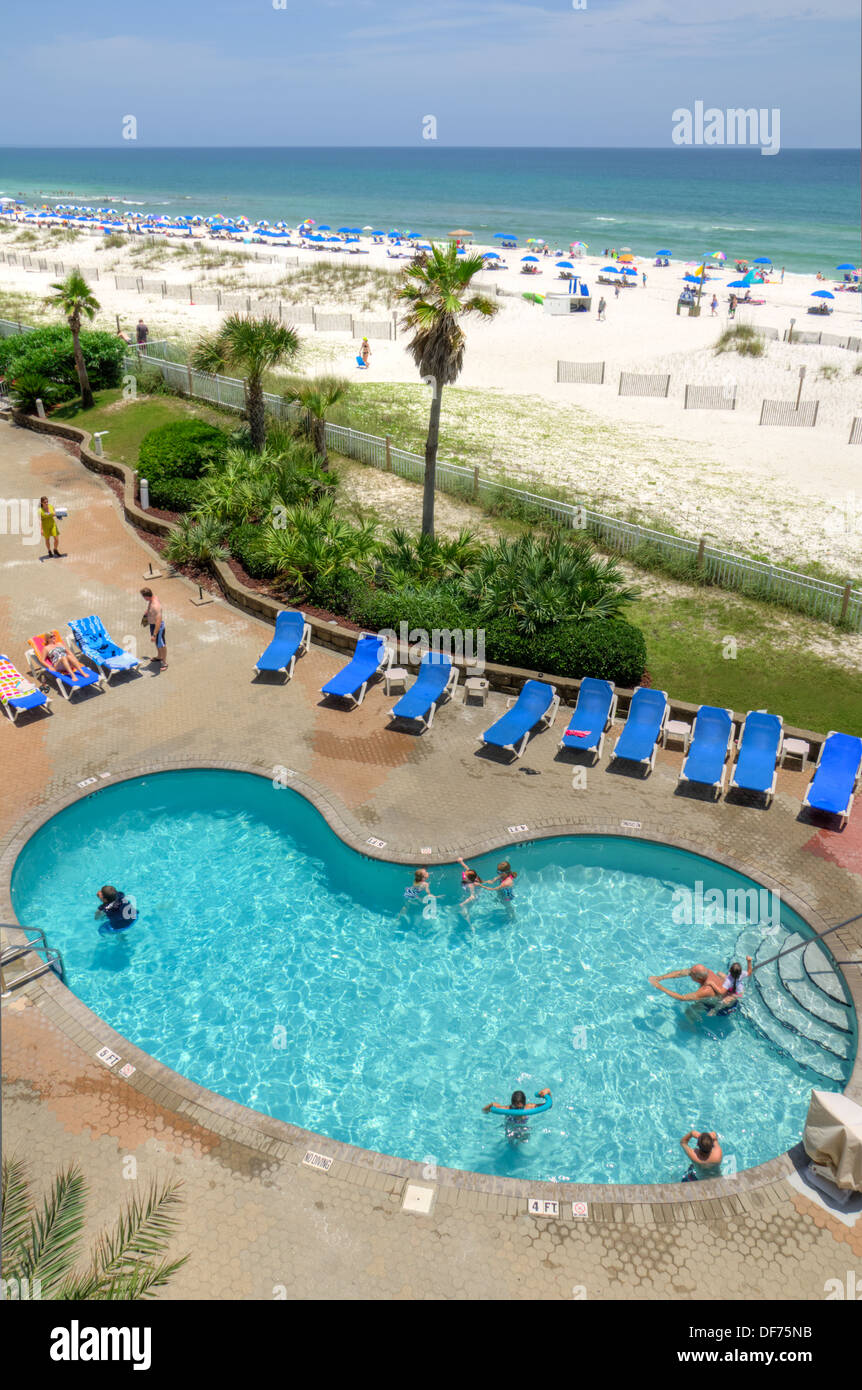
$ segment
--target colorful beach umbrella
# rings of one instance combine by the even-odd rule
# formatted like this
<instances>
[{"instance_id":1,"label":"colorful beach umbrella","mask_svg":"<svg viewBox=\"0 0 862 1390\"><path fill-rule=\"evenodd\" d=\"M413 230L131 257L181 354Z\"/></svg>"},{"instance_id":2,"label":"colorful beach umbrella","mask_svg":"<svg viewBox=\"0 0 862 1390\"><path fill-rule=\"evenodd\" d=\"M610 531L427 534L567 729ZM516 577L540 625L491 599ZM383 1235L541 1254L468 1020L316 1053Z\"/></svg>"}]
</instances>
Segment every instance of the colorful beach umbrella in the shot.
<instances>
[{"instance_id":1,"label":"colorful beach umbrella","mask_svg":"<svg viewBox=\"0 0 862 1390\"><path fill-rule=\"evenodd\" d=\"M717 260L722 261L726 260L726 254L722 251L712 252L712 257Z\"/></svg>"}]
</instances>

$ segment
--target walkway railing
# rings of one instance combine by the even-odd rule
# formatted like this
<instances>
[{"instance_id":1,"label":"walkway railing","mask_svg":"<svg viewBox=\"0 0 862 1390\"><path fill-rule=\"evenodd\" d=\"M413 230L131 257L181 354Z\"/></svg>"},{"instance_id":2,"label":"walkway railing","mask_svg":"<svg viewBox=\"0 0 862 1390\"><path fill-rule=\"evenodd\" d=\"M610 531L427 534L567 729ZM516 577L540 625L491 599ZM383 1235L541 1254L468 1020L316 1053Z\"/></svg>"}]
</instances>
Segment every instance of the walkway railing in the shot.
<instances>
[{"instance_id":1,"label":"walkway railing","mask_svg":"<svg viewBox=\"0 0 862 1390\"><path fill-rule=\"evenodd\" d=\"M8 931L24 933L24 940L4 945L0 951L0 991L4 997L20 986L52 970L59 974L61 980L66 979L61 953L48 944L43 931L37 928L12 926L12 924L2 924L4 933ZM41 958L36 966L7 978L9 966L34 952ZM36 938L31 940L29 934Z\"/></svg>"}]
</instances>

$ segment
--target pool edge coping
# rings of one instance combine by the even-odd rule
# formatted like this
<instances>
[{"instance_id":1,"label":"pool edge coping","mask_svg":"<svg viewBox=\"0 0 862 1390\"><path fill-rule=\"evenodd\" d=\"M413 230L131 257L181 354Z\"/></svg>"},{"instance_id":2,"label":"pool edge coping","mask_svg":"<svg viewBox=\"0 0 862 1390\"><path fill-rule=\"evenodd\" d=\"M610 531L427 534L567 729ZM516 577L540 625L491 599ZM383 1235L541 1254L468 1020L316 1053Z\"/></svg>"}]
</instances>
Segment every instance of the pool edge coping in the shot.
<instances>
[{"instance_id":1,"label":"pool edge coping","mask_svg":"<svg viewBox=\"0 0 862 1390\"><path fill-rule=\"evenodd\" d=\"M104 1046L135 1067L132 1077L121 1079L167 1110L224 1138L283 1162L292 1158L301 1165L309 1151L332 1159L330 1174L364 1184L373 1172L404 1183L429 1184L456 1196L467 1193L524 1204L527 1198L557 1201L560 1205L577 1202L608 1209L603 1219L631 1221L636 1207L644 1217L653 1207L678 1209L687 1220L705 1203L721 1202L723 1211L703 1210L698 1219L738 1214L743 1196L781 1182L797 1170L793 1157L802 1144L734 1175L687 1184L587 1184L501 1178L471 1171L431 1166L347 1144L269 1116L221 1096L169 1068L125 1038L81 1001L51 970L16 991L42 1010L64 1034L84 1049L94 1044L92 1056ZM828 924L810 905L770 875L752 865L666 833L596 820L571 818L568 822L544 821L519 834L486 836L462 846L462 853L475 855L540 839L580 835L599 835L653 842L711 859L775 892L820 936ZM274 767L226 760L190 758L119 768L87 790L80 787L47 801L13 827L0 853L0 914L10 930L20 930L11 902L11 872L28 840L53 817L108 785L166 772L191 770L234 771L273 780ZM281 768L288 780L284 783L312 804L335 835L353 851L384 862L416 865L417 853L369 843L332 792L303 773ZM843 1093L862 1104L862 982L841 971L856 1014L856 1057ZM422 864L452 863L454 855L441 849L421 857Z\"/></svg>"}]
</instances>

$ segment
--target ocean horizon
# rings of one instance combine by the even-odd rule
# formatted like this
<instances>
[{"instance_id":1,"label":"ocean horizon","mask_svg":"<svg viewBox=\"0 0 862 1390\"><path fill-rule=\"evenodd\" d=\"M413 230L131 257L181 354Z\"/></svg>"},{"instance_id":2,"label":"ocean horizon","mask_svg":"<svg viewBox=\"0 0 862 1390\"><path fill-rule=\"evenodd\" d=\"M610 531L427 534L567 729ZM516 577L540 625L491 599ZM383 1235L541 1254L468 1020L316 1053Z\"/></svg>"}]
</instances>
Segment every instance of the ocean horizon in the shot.
<instances>
[{"instance_id":1,"label":"ocean horizon","mask_svg":"<svg viewBox=\"0 0 862 1390\"><path fill-rule=\"evenodd\" d=\"M444 236L456 227L468 227L478 242L491 241L496 233L543 237L557 247L583 239L593 255L625 244L646 258L667 247L674 257L692 261L723 250L730 259L765 255L790 271L831 273L844 260L860 264L859 151L852 149L783 149L772 159L751 148L471 147L440 146L430 141L421 146L187 147L27 148L0 148L0 193L35 203L62 201L183 216L221 214L297 224L308 217L321 224L407 229L429 238Z\"/></svg>"}]
</instances>

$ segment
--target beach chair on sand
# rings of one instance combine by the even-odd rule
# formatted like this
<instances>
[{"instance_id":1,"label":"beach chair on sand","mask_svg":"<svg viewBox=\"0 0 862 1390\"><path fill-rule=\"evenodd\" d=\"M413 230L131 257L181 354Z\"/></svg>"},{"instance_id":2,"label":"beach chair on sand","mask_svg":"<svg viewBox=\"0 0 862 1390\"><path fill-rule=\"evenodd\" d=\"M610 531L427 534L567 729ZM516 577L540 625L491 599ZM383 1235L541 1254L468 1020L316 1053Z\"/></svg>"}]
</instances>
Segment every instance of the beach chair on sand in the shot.
<instances>
[{"instance_id":1,"label":"beach chair on sand","mask_svg":"<svg viewBox=\"0 0 862 1390\"><path fill-rule=\"evenodd\" d=\"M653 771L658 743L667 717L668 703L666 692L638 686L634 691L625 725L610 756L612 761L619 758L641 764L645 778Z\"/></svg>"},{"instance_id":2,"label":"beach chair on sand","mask_svg":"<svg viewBox=\"0 0 862 1390\"><path fill-rule=\"evenodd\" d=\"M613 685L606 680L586 677L581 682L577 702L568 727L565 731L559 745L560 750L569 749L595 753L593 764L598 762L601 755L606 731L611 727L616 712L617 698Z\"/></svg>"},{"instance_id":3,"label":"beach chair on sand","mask_svg":"<svg viewBox=\"0 0 862 1390\"><path fill-rule=\"evenodd\" d=\"M282 610L277 614L274 637L256 663L255 670L259 673L269 672L286 674L286 684L292 677L297 657L307 651L310 639L311 629L302 612L295 610Z\"/></svg>"},{"instance_id":4,"label":"beach chair on sand","mask_svg":"<svg viewBox=\"0 0 862 1390\"><path fill-rule=\"evenodd\" d=\"M701 706L695 716L691 739L683 766L679 774L678 783L693 782L709 786L713 789L717 801L723 792L727 761L732 742L734 727L731 711L720 707Z\"/></svg>"},{"instance_id":5,"label":"beach chair on sand","mask_svg":"<svg viewBox=\"0 0 862 1390\"><path fill-rule=\"evenodd\" d=\"M362 703L370 680L377 675L382 674L391 664L392 656L384 641L376 635L362 633L359 638L351 661L321 689L323 694L351 701L352 709Z\"/></svg>"},{"instance_id":6,"label":"beach chair on sand","mask_svg":"<svg viewBox=\"0 0 862 1390\"><path fill-rule=\"evenodd\" d=\"M113 675L136 668L141 664L139 659L119 646L110 639L100 618L93 615L79 620L70 620L68 625L71 630L74 642L80 654L106 676L109 683Z\"/></svg>"},{"instance_id":7,"label":"beach chair on sand","mask_svg":"<svg viewBox=\"0 0 862 1390\"><path fill-rule=\"evenodd\" d=\"M60 693L65 699L69 699L74 692L90 686L96 686L102 691L102 677L94 671L80 672L71 676L54 668L44 655L47 648L64 642L58 630L50 630L29 639L26 655L29 669L32 673L34 668L45 670L54 681Z\"/></svg>"},{"instance_id":8,"label":"beach chair on sand","mask_svg":"<svg viewBox=\"0 0 862 1390\"><path fill-rule=\"evenodd\" d=\"M769 806L774 794L778 763L783 743L782 717L763 711L750 711L746 716L741 731L736 762L730 788L761 794L765 799L765 807Z\"/></svg>"},{"instance_id":9,"label":"beach chair on sand","mask_svg":"<svg viewBox=\"0 0 862 1390\"><path fill-rule=\"evenodd\" d=\"M481 743L512 753L514 759L521 757L527 744L531 731L535 728L547 728L553 723L560 701L554 686L545 682L533 679L526 681L517 698L511 696L507 703L507 712L478 738Z\"/></svg>"},{"instance_id":10,"label":"beach chair on sand","mask_svg":"<svg viewBox=\"0 0 862 1390\"><path fill-rule=\"evenodd\" d=\"M830 730L821 748L816 767L802 806L838 817L842 830L847 823L852 807L854 796L859 787L862 776L862 738Z\"/></svg>"},{"instance_id":11,"label":"beach chair on sand","mask_svg":"<svg viewBox=\"0 0 862 1390\"><path fill-rule=\"evenodd\" d=\"M431 727L437 706L444 698L451 698L457 685L459 672L447 654L429 651L422 658L417 679L412 687L402 697L391 710L392 718L418 722L425 730Z\"/></svg>"},{"instance_id":12,"label":"beach chair on sand","mask_svg":"<svg viewBox=\"0 0 862 1390\"><path fill-rule=\"evenodd\" d=\"M0 654L0 704L9 719L15 723L20 713L33 709L39 709L48 714L49 697L23 676L18 671L7 656Z\"/></svg>"}]
</instances>

